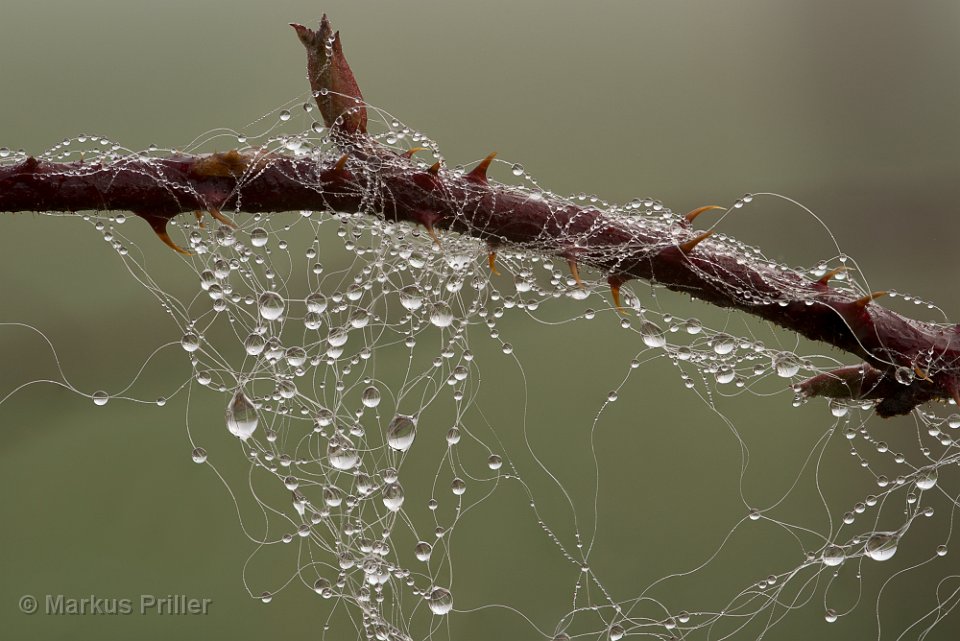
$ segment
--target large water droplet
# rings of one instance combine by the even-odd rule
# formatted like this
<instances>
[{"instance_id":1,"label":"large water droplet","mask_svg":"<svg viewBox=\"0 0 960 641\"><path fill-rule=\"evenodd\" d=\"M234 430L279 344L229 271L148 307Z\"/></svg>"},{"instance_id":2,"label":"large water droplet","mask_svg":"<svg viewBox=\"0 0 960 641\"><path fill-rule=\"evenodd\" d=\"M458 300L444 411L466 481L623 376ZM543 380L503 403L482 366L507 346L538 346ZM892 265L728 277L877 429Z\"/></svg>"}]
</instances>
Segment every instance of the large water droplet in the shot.
<instances>
[{"instance_id":1,"label":"large water droplet","mask_svg":"<svg viewBox=\"0 0 960 641\"><path fill-rule=\"evenodd\" d=\"M338 432L331 437L328 443L327 452L328 460L331 466L337 469L346 471L352 469L358 461L359 457L353 444L348 437Z\"/></svg>"},{"instance_id":2,"label":"large water droplet","mask_svg":"<svg viewBox=\"0 0 960 641\"><path fill-rule=\"evenodd\" d=\"M922 469L918 471L915 482L917 489L926 490L932 489L936 485L938 478L937 468L931 467L930 468Z\"/></svg>"},{"instance_id":3,"label":"large water droplet","mask_svg":"<svg viewBox=\"0 0 960 641\"><path fill-rule=\"evenodd\" d=\"M256 408L241 390L237 390L226 409L226 423L230 433L245 441L253 434L257 427L259 418Z\"/></svg>"},{"instance_id":4,"label":"large water droplet","mask_svg":"<svg viewBox=\"0 0 960 641\"><path fill-rule=\"evenodd\" d=\"M833 567L841 564L845 558L845 553L842 547L832 545L828 545L824 550L822 554L822 560L824 565Z\"/></svg>"},{"instance_id":5,"label":"large water droplet","mask_svg":"<svg viewBox=\"0 0 960 641\"><path fill-rule=\"evenodd\" d=\"M434 305L430 314L430 321L434 326L442 328L448 327L453 323L454 315L450 307L445 303L440 302Z\"/></svg>"},{"instance_id":6,"label":"large water droplet","mask_svg":"<svg viewBox=\"0 0 960 641\"><path fill-rule=\"evenodd\" d=\"M400 510L405 498L403 490L399 483L395 482L389 484L384 487L382 499L384 505L389 511L396 512Z\"/></svg>"},{"instance_id":7,"label":"large water droplet","mask_svg":"<svg viewBox=\"0 0 960 641\"><path fill-rule=\"evenodd\" d=\"M643 341L648 347L658 348L666 345L666 339L661 329L655 324L649 321L643 321L640 326L639 330Z\"/></svg>"},{"instance_id":8,"label":"large water droplet","mask_svg":"<svg viewBox=\"0 0 960 641\"><path fill-rule=\"evenodd\" d=\"M374 408L378 406L381 400L381 395L379 390L373 386L369 386L362 392L362 401L363 405L369 408Z\"/></svg>"},{"instance_id":9,"label":"large water droplet","mask_svg":"<svg viewBox=\"0 0 960 641\"><path fill-rule=\"evenodd\" d=\"M260 295L258 302L259 310L262 317L267 320L275 320L281 318L284 312L285 307L283 299L280 295L272 291L267 291Z\"/></svg>"},{"instance_id":10,"label":"large water droplet","mask_svg":"<svg viewBox=\"0 0 960 641\"><path fill-rule=\"evenodd\" d=\"M444 615L450 612L453 607L453 598L451 592L444 588L434 588L430 593L428 597L428 604L431 611L435 614L440 615Z\"/></svg>"},{"instance_id":11,"label":"large water droplet","mask_svg":"<svg viewBox=\"0 0 960 641\"><path fill-rule=\"evenodd\" d=\"M407 286L400 290L400 301L402 306L409 311L414 311L420 308L423 302L421 291L417 286Z\"/></svg>"},{"instance_id":12,"label":"large water droplet","mask_svg":"<svg viewBox=\"0 0 960 641\"><path fill-rule=\"evenodd\" d=\"M389 446L393 449L399 451L407 451L411 446L414 441L416 434L416 418L413 416L398 414L390 422L387 429L387 441Z\"/></svg>"},{"instance_id":13,"label":"large water droplet","mask_svg":"<svg viewBox=\"0 0 960 641\"><path fill-rule=\"evenodd\" d=\"M876 561L884 561L893 557L896 552L899 541L899 535L894 532L879 532L872 535L868 540L865 546L864 550L867 556Z\"/></svg>"},{"instance_id":14,"label":"large water droplet","mask_svg":"<svg viewBox=\"0 0 960 641\"><path fill-rule=\"evenodd\" d=\"M256 356L262 353L266 344L266 340L262 334L252 333L247 336L244 342L245 351L252 356Z\"/></svg>"}]
</instances>

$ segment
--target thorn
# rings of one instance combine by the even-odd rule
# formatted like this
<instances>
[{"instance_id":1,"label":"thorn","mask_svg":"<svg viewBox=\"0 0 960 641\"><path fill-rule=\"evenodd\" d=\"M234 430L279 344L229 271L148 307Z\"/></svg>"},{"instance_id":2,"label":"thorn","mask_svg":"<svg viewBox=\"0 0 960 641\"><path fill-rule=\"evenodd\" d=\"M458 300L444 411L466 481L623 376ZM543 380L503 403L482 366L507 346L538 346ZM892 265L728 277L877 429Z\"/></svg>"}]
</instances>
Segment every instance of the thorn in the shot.
<instances>
[{"instance_id":1,"label":"thorn","mask_svg":"<svg viewBox=\"0 0 960 641\"><path fill-rule=\"evenodd\" d=\"M475 182L487 184L487 170L498 152L493 152L486 157L472 170L466 175L466 178Z\"/></svg>"},{"instance_id":2,"label":"thorn","mask_svg":"<svg viewBox=\"0 0 960 641\"><path fill-rule=\"evenodd\" d=\"M183 255L192 255L191 253L175 244L166 230L169 219L158 217L148 216L150 217L144 217L151 226L161 241L175 251Z\"/></svg>"},{"instance_id":3,"label":"thorn","mask_svg":"<svg viewBox=\"0 0 960 641\"><path fill-rule=\"evenodd\" d=\"M197 209L194 213L196 218L197 223L200 228L203 229L205 228L205 224L203 220L203 212Z\"/></svg>"},{"instance_id":4,"label":"thorn","mask_svg":"<svg viewBox=\"0 0 960 641\"><path fill-rule=\"evenodd\" d=\"M840 266L825 273L817 282L822 285L828 285L829 281L835 276L839 273L848 269L848 267L844 266Z\"/></svg>"},{"instance_id":5,"label":"thorn","mask_svg":"<svg viewBox=\"0 0 960 641\"><path fill-rule=\"evenodd\" d=\"M420 151L425 151L428 149L425 147L413 147L402 153L401 157L409 159L416 153Z\"/></svg>"},{"instance_id":6,"label":"thorn","mask_svg":"<svg viewBox=\"0 0 960 641\"><path fill-rule=\"evenodd\" d=\"M623 281L616 277L611 276L607 279L611 289L611 293L616 310L622 315L627 315L627 310L622 306L620 292Z\"/></svg>"},{"instance_id":7,"label":"thorn","mask_svg":"<svg viewBox=\"0 0 960 641\"><path fill-rule=\"evenodd\" d=\"M876 299L888 294L888 291L876 291L871 293L856 300L853 304L861 308L865 308L869 303Z\"/></svg>"},{"instance_id":8,"label":"thorn","mask_svg":"<svg viewBox=\"0 0 960 641\"><path fill-rule=\"evenodd\" d=\"M926 372L917 365L914 365L914 371L918 378L929 382L933 382L932 381Z\"/></svg>"},{"instance_id":9,"label":"thorn","mask_svg":"<svg viewBox=\"0 0 960 641\"><path fill-rule=\"evenodd\" d=\"M488 255L488 262L491 273L496 276L501 276L500 272L496 269L496 258L497 254L496 251L491 251Z\"/></svg>"},{"instance_id":10,"label":"thorn","mask_svg":"<svg viewBox=\"0 0 960 641\"><path fill-rule=\"evenodd\" d=\"M571 273L579 287L584 290L585 286L580 277L577 262L572 259L568 259L568 263ZM615 294L615 299L619 297L619 293ZM619 308L619 302L618 305Z\"/></svg>"},{"instance_id":11,"label":"thorn","mask_svg":"<svg viewBox=\"0 0 960 641\"><path fill-rule=\"evenodd\" d=\"M237 228L237 225L229 218L224 215L216 208L210 208L209 212L212 217L223 224L235 229Z\"/></svg>"},{"instance_id":12,"label":"thorn","mask_svg":"<svg viewBox=\"0 0 960 641\"><path fill-rule=\"evenodd\" d=\"M334 167L334 171L338 173L343 171L348 158L350 154L345 154L340 157Z\"/></svg>"},{"instance_id":13,"label":"thorn","mask_svg":"<svg viewBox=\"0 0 960 641\"><path fill-rule=\"evenodd\" d=\"M431 175L436 175L438 174L441 167L441 162L437 161L428 169L428 173L433 174Z\"/></svg>"},{"instance_id":14,"label":"thorn","mask_svg":"<svg viewBox=\"0 0 960 641\"><path fill-rule=\"evenodd\" d=\"M704 206L693 210L688 213L684 216L684 219L688 225L693 222L699 215L708 211L715 210L725 210L725 208L720 206Z\"/></svg>"},{"instance_id":15,"label":"thorn","mask_svg":"<svg viewBox=\"0 0 960 641\"><path fill-rule=\"evenodd\" d=\"M707 231L693 238L678 245L679 249L685 254L689 254L697 245L707 238L713 235L714 231Z\"/></svg>"},{"instance_id":16,"label":"thorn","mask_svg":"<svg viewBox=\"0 0 960 641\"><path fill-rule=\"evenodd\" d=\"M425 227L428 233L434 241L438 249L441 248L441 242L433 227L431 223L426 223Z\"/></svg>"}]
</instances>

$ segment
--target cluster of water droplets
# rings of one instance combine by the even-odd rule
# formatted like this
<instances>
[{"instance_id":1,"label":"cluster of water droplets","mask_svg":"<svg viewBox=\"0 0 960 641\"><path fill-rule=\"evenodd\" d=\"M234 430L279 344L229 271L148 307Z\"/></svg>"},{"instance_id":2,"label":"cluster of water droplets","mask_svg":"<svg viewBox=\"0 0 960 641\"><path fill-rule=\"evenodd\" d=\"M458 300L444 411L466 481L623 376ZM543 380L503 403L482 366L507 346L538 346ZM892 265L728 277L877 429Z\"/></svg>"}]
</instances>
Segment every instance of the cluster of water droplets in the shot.
<instances>
[{"instance_id":1,"label":"cluster of water droplets","mask_svg":"<svg viewBox=\"0 0 960 641\"><path fill-rule=\"evenodd\" d=\"M189 360L193 383L224 398L224 432L234 439L250 465L251 490L272 524L256 542L298 546L296 579L323 601L351 606L349 617L371 639L407 639L424 629L436 632L455 607L456 586L448 543L466 510L508 486L526 494L530 487L500 443L496 428L483 424L474 412L481 376L472 345L491 340L503 357L514 359L514 345L500 332L505 314L521 314L546 325L615 317L604 275L581 269L582 283L561 259L538 253L538 246L501 247L497 261L503 277L492 276L487 266L488 246L466 236L445 233L439 247L418 227L384 221L377 210L378 193L362 194L369 207L361 212L304 211L281 215L233 214L237 225L199 225L185 216L177 220L197 284L192 298L178 298L157 286L128 250L131 242L120 232L125 215L87 217L153 293L181 330L179 344ZM637 634L678 639L717 629L724 621L761 620L797 586L825 573L830 584L850 566L891 560L916 520L936 514L927 497L934 494L952 510L957 501L937 480L960 461L956 430L960 415L918 410L917 452L907 456L872 434L869 403L838 401L823 404L828 430L815 453L820 457L836 433L848 438L852 455L873 478L877 489L840 515L797 562L766 572L719 609L609 594L589 563L578 526L568 541L543 518L534 517L562 561L579 569L572 587L574 607L553 624L538 622L538 634L563 641L582 634L614 640ZM622 365L626 374L599 405L619 404L631 373L647 360L665 358L676 367L682 384L714 408L722 398L748 393L781 395L796 406L809 402L790 391L797 382L841 364L826 355L799 355L775 334L706 326L700 319L670 312L657 286L638 285L622 293L629 314L617 317L623 344L636 347ZM651 253L684 237L683 220L654 198L638 198L620 206L583 193L563 197L541 187L519 163L495 165L519 192L561 208L574 205L596 208L643 238ZM266 134L229 133L239 148L327 161L338 151L308 101L265 118ZM816 279L848 262L843 254L808 269L789 268L763 256L759 250L719 233L706 241L713 256L748 262L778 294L758 298L756 287L744 287L738 295L755 303L784 304L783 294L810 296L797 274ZM43 160L109 162L128 156L146 164L166 153L153 147L135 154L99 136L77 136L42 155ZM424 135L383 114L378 140L401 151L414 145L441 159L437 146ZM212 466L228 454L217 440L193 428L192 460ZM774 516L775 510L749 508L743 523L775 519L792 532L813 531ZM856 295L865 291L852 270L836 272L836 288ZM414 465L436 469L432 488L406 481ZM824 620L834 622L851 608L832 604L828 585ZM250 588L254 595L269 604L280 590ZM25 155L0 148L0 162L21 162ZM891 520L882 508L901 499L899 517ZM353 166L371 174L370 186L383 165ZM731 205L736 210L755 200L749 193ZM106 391L91 395L98 406L110 400ZM305 129L290 130L288 122L311 120ZM935 557L947 555L946 539L935 547ZM442 169L462 176L465 166ZM654 611L641 614L643 599Z\"/></svg>"}]
</instances>

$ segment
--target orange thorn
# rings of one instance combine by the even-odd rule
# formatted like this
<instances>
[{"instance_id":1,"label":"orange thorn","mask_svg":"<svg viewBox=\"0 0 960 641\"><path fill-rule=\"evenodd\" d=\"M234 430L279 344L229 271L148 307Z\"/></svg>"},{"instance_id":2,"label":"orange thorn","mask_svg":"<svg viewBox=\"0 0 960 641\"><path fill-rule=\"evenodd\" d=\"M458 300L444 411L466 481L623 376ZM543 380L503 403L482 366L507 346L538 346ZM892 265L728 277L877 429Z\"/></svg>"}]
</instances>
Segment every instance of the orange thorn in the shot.
<instances>
[{"instance_id":1,"label":"orange thorn","mask_svg":"<svg viewBox=\"0 0 960 641\"><path fill-rule=\"evenodd\" d=\"M202 229L206 228L203 219L203 212L198 210L194 212L198 226Z\"/></svg>"},{"instance_id":2,"label":"orange thorn","mask_svg":"<svg viewBox=\"0 0 960 641\"><path fill-rule=\"evenodd\" d=\"M343 154L337 162L334 167L334 172L341 172L344 168L346 164L349 154Z\"/></svg>"},{"instance_id":3,"label":"orange thorn","mask_svg":"<svg viewBox=\"0 0 960 641\"><path fill-rule=\"evenodd\" d=\"M861 308L865 308L869 303L878 298L886 295L890 292L884 291L877 291L871 293L856 300L854 304Z\"/></svg>"},{"instance_id":4,"label":"orange thorn","mask_svg":"<svg viewBox=\"0 0 960 641\"><path fill-rule=\"evenodd\" d=\"M413 147L402 153L401 157L410 159L416 152L428 150L426 147Z\"/></svg>"},{"instance_id":5,"label":"orange thorn","mask_svg":"<svg viewBox=\"0 0 960 641\"><path fill-rule=\"evenodd\" d=\"M627 310L622 306L620 292L622 283L617 279L611 277L608 280L611 290L612 297L617 311L622 315L627 315Z\"/></svg>"},{"instance_id":6,"label":"orange thorn","mask_svg":"<svg viewBox=\"0 0 960 641\"><path fill-rule=\"evenodd\" d=\"M914 365L914 371L918 378L925 380L929 382L933 382L932 381L926 372L919 367L918 365Z\"/></svg>"},{"instance_id":7,"label":"orange thorn","mask_svg":"<svg viewBox=\"0 0 960 641\"><path fill-rule=\"evenodd\" d=\"M840 266L825 273L817 282L822 285L827 285L830 280L839 273L848 269L848 267L844 266Z\"/></svg>"},{"instance_id":8,"label":"orange thorn","mask_svg":"<svg viewBox=\"0 0 960 641\"><path fill-rule=\"evenodd\" d=\"M167 220L159 219L147 219L153 229L161 241L176 252L185 255L192 255L191 253L175 244L166 230Z\"/></svg>"},{"instance_id":9,"label":"orange thorn","mask_svg":"<svg viewBox=\"0 0 960 641\"><path fill-rule=\"evenodd\" d=\"M441 162L437 161L428 169L428 173L435 175L437 175L438 174L441 167Z\"/></svg>"},{"instance_id":10,"label":"orange thorn","mask_svg":"<svg viewBox=\"0 0 960 641\"><path fill-rule=\"evenodd\" d=\"M714 231L707 231L693 238L678 245L679 249L685 254L689 254L697 245L707 238L713 235Z\"/></svg>"},{"instance_id":11,"label":"orange thorn","mask_svg":"<svg viewBox=\"0 0 960 641\"><path fill-rule=\"evenodd\" d=\"M577 262L572 259L568 259L568 263L571 273L579 287L582 289L586 287L585 286L580 277ZM618 296L619 294L615 295Z\"/></svg>"},{"instance_id":12,"label":"orange thorn","mask_svg":"<svg viewBox=\"0 0 960 641\"><path fill-rule=\"evenodd\" d=\"M442 246L439 238L431 224L426 224L425 226L428 233L434 241L438 249Z\"/></svg>"},{"instance_id":13,"label":"orange thorn","mask_svg":"<svg viewBox=\"0 0 960 641\"><path fill-rule=\"evenodd\" d=\"M490 270L493 275L500 276L500 272L496 269L496 251L491 251L488 255L488 262Z\"/></svg>"},{"instance_id":14,"label":"orange thorn","mask_svg":"<svg viewBox=\"0 0 960 641\"><path fill-rule=\"evenodd\" d=\"M212 217L217 220L223 224L236 229L237 225L229 218L224 215L216 208L210 208L209 212Z\"/></svg>"},{"instance_id":15,"label":"orange thorn","mask_svg":"<svg viewBox=\"0 0 960 641\"><path fill-rule=\"evenodd\" d=\"M467 178L476 182L487 183L487 170L498 152L493 152L486 157L472 170L467 174Z\"/></svg>"},{"instance_id":16,"label":"orange thorn","mask_svg":"<svg viewBox=\"0 0 960 641\"><path fill-rule=\"evenodd\" d=\"M701 214L711 210L725 210L725 208L720 206L704 206L693 210L686 214L684 218L687 224L691 223Z\"/></svg>"}]
</instances>

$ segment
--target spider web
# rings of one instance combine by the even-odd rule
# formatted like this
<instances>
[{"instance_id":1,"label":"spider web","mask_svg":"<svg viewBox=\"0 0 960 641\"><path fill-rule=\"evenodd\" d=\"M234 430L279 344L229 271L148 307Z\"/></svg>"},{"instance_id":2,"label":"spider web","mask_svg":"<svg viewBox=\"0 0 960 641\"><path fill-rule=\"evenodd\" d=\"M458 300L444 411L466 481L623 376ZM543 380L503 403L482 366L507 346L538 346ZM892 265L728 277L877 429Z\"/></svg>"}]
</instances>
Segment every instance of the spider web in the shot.
<instances>
[{"instance_id":1,"label":"spider web","mask_svg":"<svg viewBox=\"0 0 960 641\"><path fill-rule=\"evenodd\" d=\"M562 261L538 253L544 242L499 250L497 276L487 268L487 246L467 236L446 233L437 244L423 230L378 219L377 165L353 161L370 179L364 210L354 215L320 210L268 215L231 214L237 226L200 224L185 215L173 222L192 255L181 260L196 286L186 297L160 274L144 260L121 215L85 215L177 329L162 350L179 350L191 373L173 394L190 398L186 423L190 456L224 484L252 550L243 564L243 583L254 600L295 599L322 627L322 638L424 639L471 638L617 639L640 636L661 639L788 638L795 625L813 625L823 637L949 638L960 590L960 574L948 561L957 497L958 415L953 405L915 410L911 429L873 418L871 403L805 401L792 390L800 381L843 364L806 343L737 314L704 309L654 285L633 283L620 316L609 301L604 275L584 271L579 282ZM210 132L187 147L192 153L225 143L252 152L328 160L339 153L308 102L296 100L243 129ZM624 224L670 233L681 218L654 198L639 197L621 206L584 193L564 197L543 187L519 164L500 162L490 171L532 199L593 205ZM400 152L422 146L423 170L443 157L436 142L372 107L379 142ZM40 158L112 162L133 152L103 137L82 135L62 142ZM709 240L715 251L735 252L784 289L788 267L721 233ZM801 270L814 279L841 265L835 285L857 295L871 291L864 277L838 246L835 256ZM81 389L60 372L50 381L102 404L138 398L127 389L109 392ZM195 421L196 408L214 401L224 408L220 425ZM727 211L750 207L776 194L746 194ZM145 162L172 152L151 147L135 153ZM594 347L596 335L608 335L615 351ZM933 304L900 294L894 297L938 312ZM19 162L21 155L0 149L0 162Z\"/></svg>"}]
</instances>

